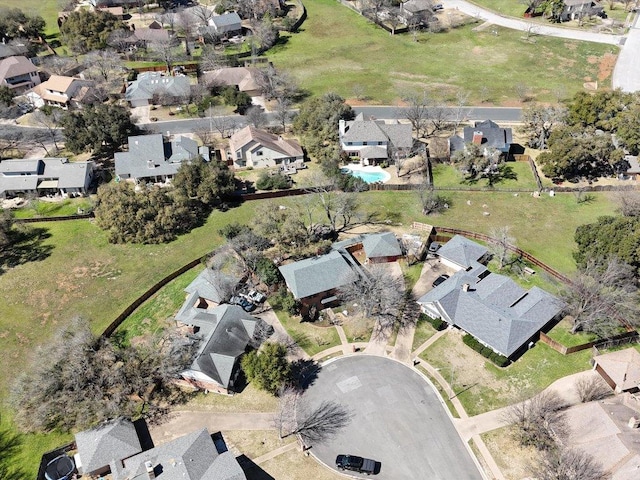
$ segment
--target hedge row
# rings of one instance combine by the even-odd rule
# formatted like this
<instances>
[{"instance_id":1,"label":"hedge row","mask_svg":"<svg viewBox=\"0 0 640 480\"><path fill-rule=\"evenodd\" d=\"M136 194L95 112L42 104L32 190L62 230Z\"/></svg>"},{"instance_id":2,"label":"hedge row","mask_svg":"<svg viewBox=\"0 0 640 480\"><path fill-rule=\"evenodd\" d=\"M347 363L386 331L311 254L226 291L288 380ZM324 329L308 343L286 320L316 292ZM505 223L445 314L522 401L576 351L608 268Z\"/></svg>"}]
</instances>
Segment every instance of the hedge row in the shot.
<instances>
[{"instance_id":1,"label":"hedge row","mask_svg":"<svg viewBox=\"0 0 640 480\"><path fill-rule=\"evenodd\" d=\"M500 367L506 367L510 362L508 358L495 352L494 350L486 346L479 342L476 338L469 334L463 335L463 342L468 346L482 355L491 361L495 364Z\"/></svg>"},{"instance_id":2,"label":"hedge row","mask_svg":"<svg viewBox=\"0 0 640 480\"><path fill-rule=\"evenodd\" d=\"M444 321L438 318L432 318L427 315L423 313L421 313L419 319L419 321L425 321L431 324L435 330L440 331L446 329L448 325L447 322Z\"/></svg>"}]
</instances>

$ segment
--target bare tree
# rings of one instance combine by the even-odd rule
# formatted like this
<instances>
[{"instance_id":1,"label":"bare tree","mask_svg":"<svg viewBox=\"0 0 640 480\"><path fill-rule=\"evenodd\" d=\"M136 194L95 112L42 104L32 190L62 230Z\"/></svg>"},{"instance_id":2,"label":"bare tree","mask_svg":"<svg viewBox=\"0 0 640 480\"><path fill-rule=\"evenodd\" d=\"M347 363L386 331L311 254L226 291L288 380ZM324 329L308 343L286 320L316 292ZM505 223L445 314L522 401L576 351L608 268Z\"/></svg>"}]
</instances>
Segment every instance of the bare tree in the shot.
<instances>
[{"instance_id":1,"label":"bare tree","mask_svg":"<svg viewBox=\"0 0 640 480\"><path fill-rule=\"evenodd\" d=\"M90 52L84 57L83 63L90 72L94 72L102 81L107 82L113 78L117 74L123 72L123 66L119 56L114 50L108 49Z\"/></svg>"},{"instance_id":2,"label":"bare tree","mask_svg":"<svg viewBox=\"0 0 640 480\"><path fill-rule=\"evenodd\" d=\"M205 45L203 48L201 58L201 67L203 72L217 70L223 68L227 66L227 60L226 56L222 53L218 53L215 48L210 45ZM209 87L215 86L214 84Z\"/></svg>"},{"instance_id":3,"label":"bare tree","mask_svg":"<svg viewBox=\"0 0 640 480\"><path fill-rule=\"evenodd\" d=\"M57 75L63 75L69 72L70 70L78 65L76 61L68 57L63 57L56 55L52 55L54 56L45 57L44 63L44 67L49 71Z\"/></svg>"},{"instance_id":4,"label":"bare tree","mask_svg":"<svg viewBox=\"0 0 640 480\"><path fill-rule=\"evenodd\" d=\"M607 480L611 478L609 474L605 472L603 468L592 456L585 452L580 450L561 447L559 449L547 452L543 455L541 461L537 462L532 467L533 476L538 480Z\"/></svg>"},{"instance_id":5,"label":"bare tree","mask_svg":"<svg viewBox=\"0 0 640 480\"><path fill-rule=\"evenodd\" d=\"M492 239L488 244L489 250L494 258L498 260L498 267L501 271L505 266L511 256L511 250L515 245L515 238L511 234L509 226L505 226L501 227L495 227L490 230L489 235Z\"/></svg>"},{"instance_id":6,"label":"bare tree","mask_svg":"<svg viewBox=\"0 0 640 480\"><path fill-rule=\"evenodd\" d=\"M456 94L456 102L454 108L450 109L449 118L453 128L453 135L457 135L457 130L461 123L466 122L470 114L470 110L465 106L468 104L469 96L468 92L462 91L458 91Z\"/></svg>"},{"instance_id":7,"label":"bare tree","mask_svg":"<svg viewBox=\"0 0 640 480\"><path fill-rule=\"evenodd\" d=\"M174 11L166 11L157 17L157 19L161 24L169 26L169 29L172 33L175 29L175 27L178 17L177 13Z\"/></svg>"},{"instance_id":8,"label":"bare tree","mask_svg":"<svg viewBox=\"0 0 640 480\"><path fill-rule=\"evenodd\" d=\"M426 135L429 118L429 111L430 101L425 91L422 95L412 94L404 97L404 100L407 104L407 108L402 111L411 124L417 138L420 138Z\"/></svg>"},{"instance_id":9,"label":"bare tree","mask_svg":"<svg viewBox=\"0 0 640 480\"><path fill-rule=\"evenodd\" d=\"M172 39L168 39L164 40L155 40L148 43L148 48L155 57L165 63L168 72L171 72L174 62L181 57L180 56Z\"/></svg>"},{"instance_id":10,"label":"bare tree","mask_svg":"<svg viewBox=\"0 0 640 480\"><path fill-rule=\"evenodd\" d=\"M354 272L350 273L349 278L345 279L344 285L339 288L340 297L347 303L357 304L361 314L367 318L377 318L387 325L392 325L399 317L399 309L405 289L403 279L390 274L389 270L382 265L372 264L363 271L363 277Z\"/></svg>"},{"instance_id":11,"label":"bare tree","mask_svg":"<svg viewBox=\"0 0 640 480\"><path fill-rule=\"evenodd\" d=\"M209 111L210 124L212 128L220 134L222 138L228 138L237 130L237 121L227 115L225 110L218 107L215 107Z\"/></svg>"},{"instance_id":12,"label":"bare tree","mask_svg":"<svg viewBox=\"0 0 640 480\"><path fill-rule=\"evenodd\" d=\"M16 151L22 146L23 146L26 140L24 132L22 130L14 129L4 129L0 133L0 159L11 158L17 158Z\"/></svg>"},{"instance_id":13,"label":"bare tree","mask_svg":"<svg viewBox=\"0 0 640 480\"><path fill-rule=\"evenodd\" d=\"M280 99L292 100L298 94L299 90L298 84L293 77L286 72L281 70L277 70L270 64L266 67L257 69L255 78L263 94L267 100Z\"/></svg>"},{"instance_id":14,"label":"bare tree","mask_svg":"<svg viewBox=\"0 0 640 480\"><path fill-rule=\"evenodd\" d=\"M624 216L631 217L635 217L640 216L640 193L635 191L626 191L617 193L616 199L618 203L618 211Z\"/></svg>"},{"instance_id":15,"label":"bare tree","mask_svg":"<svg viewBox=\"0 0 640 480\"><path fill-rule=\"evenodd\" d=\"M187 57L191 56L190 42L192 38L194 32L196 28L197 19L193 14L185 10L181 10L177 15L177 19L178 31L184 38L185 50L185 54Z\"/></svg>"},{"instance_id":16,"label":"bare tree","mask_svg":"<svg viewBox=\"0 0 640 480\"><path fill-rule=\"evenodd\" d=\"M208 6L200 4L192 8L193 15L199 20L202 24L207 25L209 21L214 15L215 11Z\"/></svg>"},{"instance_id":17,"label":"bare tree","mask_svg":"<svg viewBox=\"0 0 640 480\"><path fill-rule=\"evenodd\" d=\"M515 92L521 102L527 102L532 99L531 98L531 90L529 86L523 83L517 83L514 87Z\"/></svg>"},{"instance_id":18,"label":"bare tree","mask_svg":"<svg viewBox=\"0 0 640 480\"><path fill-rule=\"evenodd\" d=\"M58 123L61 113L59 109L55 108L50 108L48 109L40 109L33 112L32 117L34 124L42 129L44 133L36 137L36 143L45 149L47 156L52 155L46 145L53 145L55 155L60 150L57 143L58 127Z\"/></svg>"},{"instance_id":19,"label":"bare tree","mask_svg":"<svg viewBox=\"0 0 640 480\"><path fill-rule=\"evenodd\" d=\"M254 105L250 107L246 110L245 115L249 123L258 129L262 128L266 125L268 120L262 108L262 107Z\"/></svg>"},{"instance_id":20,"label":"bare tree","mask_svg":"<svg viewBox=\"0 0 640 480\"><path fill-rule=\"evenodd\" d=\"M522 114L522 126L519 130L528 137L528 147L539 149L546 149L548 140L554 128L565 123L567 112L566 107L560 105L556 106L545 106L537 104L533 104L523 109Z\"/></svg>"},{"instance_id":21,"label":"bare tree","mask_svg":"<svg viewBox=\"0 0 640 480\"><path fill-rule=\"evenodd\" d=\"M632 268L613 257L604 266L589 261L584 269L577 272L570 284L566 285L559 295L566 304L566 312L573 317L572 332L583 331L593 332L601 337L609 336L620 327L620 317L636 320L640 313L637 288L636 289Z\"/></svg>"},{"instance_id":22,"label":"bare tree","mask_svg":"<svg viewBox=\"0 0 640 480\"><path fill-rule=\"evenodd\" d=\"M528 400L512 405L504 413L504 420L515 426L515 437L522 446L533 446L540 450L551 450L555 448L556 439L564 437L567 428L565 419L562 410L566 405L556 392L550 391L544 391Z\"/></svg>"},{"instance_id":23,"label":"bare tree","mask_svg":"<svg viewBox=\"0 0 640 480\"><path fill-rule=\"evenodd\" d=\"M218 144L218 140L215 135L212 129L208 127L199 127L194 130L194 132L198 137L202 141L203 145L213 148L216 148Z\"/></svg>"},{"instance_id":24,"label":"bare tree","mask_svg":"<svg viewBox=\"0 0 640 480\"><path fill-rule=\"evenodd\" d=\"M594 375L593 376L580 378L576 383L575 387L581 402L584 403L602 399L612 394L612 390L600 376Z\"/></svg>"},{"instance_id":25,"label":"bare tree","mask_svg":"<svg viewBox=\"0 0 640 480\"><path fill-rule=\"evenodd\" d=\"M280 393L279 406L275 418L276 427L281 439L294 435L299 435L305 446L320 443L334 436L350 423L352 416L351 412L337 402L324 400L318 407L313 407L303 401L299 391L289 387Z\"/></svg>"},{"instance_id":26,"label":"bare tree","mask_svg":"<svg viewBox=\"0 0 640 480\"><path fill-rule=\"evenodd\" d=\"M440 213L446 210L449 206L449 199L437 193L432 186L423 183L417 191L423 215L429 215L435 213Z\"/></svg>"},{"instance_id":27,"label":"bare tree","mask_svg":"<svg viewBox=\"0 0 640 480\"><path fill-rule=\"evenodd\" d=\"M273 113L276 119L282 128L282 132L285 133L286 129L287 122L291 119L292 114L290 110L292 106L292 104L290 100L286 98L278 98L276 101L276 105Z\"/></svg>"}]
</instances>

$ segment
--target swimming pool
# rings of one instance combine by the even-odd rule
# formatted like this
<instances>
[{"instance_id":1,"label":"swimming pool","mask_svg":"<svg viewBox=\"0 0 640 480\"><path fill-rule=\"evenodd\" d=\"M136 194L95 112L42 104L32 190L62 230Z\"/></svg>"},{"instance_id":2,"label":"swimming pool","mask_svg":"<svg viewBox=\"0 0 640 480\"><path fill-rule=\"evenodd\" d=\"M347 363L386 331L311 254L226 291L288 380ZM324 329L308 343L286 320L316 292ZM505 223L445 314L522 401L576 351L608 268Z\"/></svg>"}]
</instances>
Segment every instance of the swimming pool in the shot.
<instances>
[{"instance_id":1,"label":"swimming pool","mask_svg":"<svg viewBox=\"0 0 640 480\"><path fill-rule=\"evenodd\" d=\"M341 172L347 174L360 178L367 183L387 182L391 177L388 173L384 171L379 167L368 166L362 167L353 165L355 166L345 167L341 169Z\"/></svg>"}]
</instances>

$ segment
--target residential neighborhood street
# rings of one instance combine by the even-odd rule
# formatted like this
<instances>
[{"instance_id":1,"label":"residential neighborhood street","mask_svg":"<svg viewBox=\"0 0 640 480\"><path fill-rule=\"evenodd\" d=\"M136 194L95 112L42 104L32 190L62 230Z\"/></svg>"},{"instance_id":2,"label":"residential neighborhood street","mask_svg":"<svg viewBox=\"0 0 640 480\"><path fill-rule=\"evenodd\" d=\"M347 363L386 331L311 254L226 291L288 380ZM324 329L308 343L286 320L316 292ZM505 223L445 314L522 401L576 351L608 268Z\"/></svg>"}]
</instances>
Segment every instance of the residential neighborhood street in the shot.
<instances>
[{"instance_id":1,"label":"residential neighborhood street","mask_svg":"<svg viewBox=\"0 0 640 480\"><path fill-rule=\"evenodd\" d=\"M639 17L637 14L635 20L629 31L626 40L620 51L613 74L612 81L614 88L620 88L624 91L629 92L634 92L640 90L640 63L638 60L638 52L640 52L640 28Z\"/></svg>"}]
</instances>

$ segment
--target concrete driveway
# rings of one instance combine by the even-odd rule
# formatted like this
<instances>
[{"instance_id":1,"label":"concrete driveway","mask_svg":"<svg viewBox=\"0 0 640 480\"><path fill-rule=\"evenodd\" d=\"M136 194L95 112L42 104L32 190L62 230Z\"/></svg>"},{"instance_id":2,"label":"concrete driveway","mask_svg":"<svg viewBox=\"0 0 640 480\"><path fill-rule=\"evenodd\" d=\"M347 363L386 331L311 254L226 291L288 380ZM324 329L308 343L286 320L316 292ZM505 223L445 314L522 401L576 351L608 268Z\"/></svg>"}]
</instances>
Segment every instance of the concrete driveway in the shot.
<instances>
[{"instance_id":1,"label":"concrete driveway","mask_svg":"<svg viewBox=\"0 0 640 480\"><path fill-rule=\"evenodd\" d=\"M320 370L317 378L304 394L304 399L313 407L325 400L335 401L348 408L354 414L351 422L337 435L321 444L312 445L310 452L321 462L335 469L335 459L338 454L345 453L367 457L381 463L380 473L374 478L393 480L440 480L479 480L483 478L469 452L457 433L447 412L439 397L429 383L409 367L387 358L360 355L340 358L330 362Z\"/></svg>"}]
</instances>

